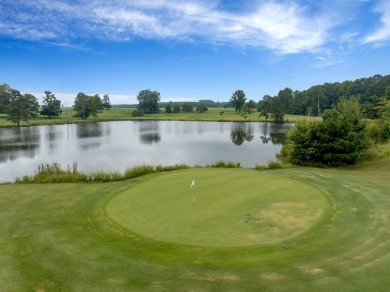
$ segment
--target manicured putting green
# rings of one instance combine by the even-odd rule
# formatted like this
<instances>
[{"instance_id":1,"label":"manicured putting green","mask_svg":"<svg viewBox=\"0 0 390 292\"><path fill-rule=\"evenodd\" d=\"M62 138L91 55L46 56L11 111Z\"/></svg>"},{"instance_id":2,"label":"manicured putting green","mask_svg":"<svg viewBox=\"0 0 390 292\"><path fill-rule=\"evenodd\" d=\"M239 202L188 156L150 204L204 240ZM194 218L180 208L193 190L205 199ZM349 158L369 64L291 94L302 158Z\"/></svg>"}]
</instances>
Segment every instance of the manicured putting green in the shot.
<instances>
[{"instance_id":1,"label":"manicured putting green","mask_svg":"<svg viewBox=\"0 0 390 292\"><path fill-rule=\"evenodd\" d=\"M130 188L112 199L107 206L107 215L124 228L145 237L160 241L189 245L217 247L230 247L260 245L273 243L292 239L299 235L309 231L314 225L325 219L326 209L330 207L326 198L320 191L313 187L298 181L276 175L271 172L262 172L246 169L201 169L184 170L155 176ZM191 183L195 179L195 193L191 188Z\"/></svg>"}]
</instances>

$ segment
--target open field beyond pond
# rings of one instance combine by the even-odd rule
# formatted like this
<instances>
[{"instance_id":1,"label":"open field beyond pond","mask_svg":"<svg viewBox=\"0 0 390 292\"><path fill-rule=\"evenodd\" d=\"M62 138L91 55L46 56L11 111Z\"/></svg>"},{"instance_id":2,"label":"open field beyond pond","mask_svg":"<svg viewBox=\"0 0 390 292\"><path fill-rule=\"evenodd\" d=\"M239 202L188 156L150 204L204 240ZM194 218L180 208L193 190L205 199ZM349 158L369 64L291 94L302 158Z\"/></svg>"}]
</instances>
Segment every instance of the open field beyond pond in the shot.
<instances>
[{"instance_id":1,"label":"open field beyond pond","mask_svg":"<svg viewBox=\"0 0 390 292\"><path fill-rule=\"evenodd\" d=\"M131 116L131 112L135 109L131 108L115 108L99 112L97 118L91 117L83 121L79 118L72 117L76 113L69 108L64 108L62 113L59 117L49 118L42 116L32 119L28 123L24 122L21 122L21 126L26 126L58 124L65 124L69 123L113 121L132 120L158 120L203 121L237 121L241 122L246 121L250 121L265 122L265 117L260 117L258 112L254 112L245 119L240 113L236 112L231 108L226 109L224 108L211 108L205 113L173 113L167 114L164 109L161 109L161 113L157 114L149 114L142 117L135 118ZM291 122L295 122L300 119L308 119L315 120L319 117L294 116L292 115L286 115L284 120ZM7 120L7 115L3 114L0 114L0 127L10 127L15 125Z\"/></svg>"},{"instance_id":2,"label":"open field beyond pond","mask_svg":"<svg viewBox=\"0 0 390 292\"><path fill-rule=\"evenodd\" d=\"M154 174L131 180L108 183L44 184L0 184L0 248L0 286L3 291L251 291L387 291L390 284L390 156L383 159L367 163L364 167L346 170L298 168L262 171L243 169L223 169L197 168ZM190 186L195 179L195 192Z\"/></svg>"}]
</instances>

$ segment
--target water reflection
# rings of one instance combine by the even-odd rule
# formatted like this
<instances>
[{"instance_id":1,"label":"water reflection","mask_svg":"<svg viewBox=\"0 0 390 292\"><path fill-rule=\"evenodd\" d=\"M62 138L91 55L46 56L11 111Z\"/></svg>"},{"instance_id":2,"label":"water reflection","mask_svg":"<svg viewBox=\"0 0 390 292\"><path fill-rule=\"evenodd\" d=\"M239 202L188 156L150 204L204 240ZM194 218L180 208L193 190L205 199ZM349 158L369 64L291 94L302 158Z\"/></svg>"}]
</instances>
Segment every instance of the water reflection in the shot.
<instances>
[{"instance_id":1,"label":"water reflection","mask_svg":"<svg viewBox=\"0 0 390 292\"><path fill-rule=\"evenodd\" d=\"M281 124L267 123L263 123L262 125L261 123L262 133L260 136L260 138L263 144L267 144L270 142L275 145L281 145L285 143L285 139L286 137L285 133L287 129L286 129L285 125Z\"/></svg>"},{"instance_id":2,"label":"water reflection","mask_svg":"<svg viewBox=\"0 0 390 292\"><path fill-rule=\"evenodd\" d=\"M61 142L63 134L63 131L57 126L50 125L50 126L45 127L41 128L47 131L46 132L44 135L44 139L47 141L50 153L54 153L58 147L58 144Z\"/></svg>"},{"instance_id":3,"label":"water reflection","mask_svg":"<svg viewBox=\"0 0 390 292\"><path fill-rule=\"evenodd\" d=\"M124 171L130 166L142 164L161 165L186 164L190 166L199 165L210 165L220 160L225 161L239 162L244 167L253 167L257 164L266 164L269 160L274 159L284 141L284 133L289 125L278 125L270 123L254 123L246 122L236 123L224 122L138 121L124 121L120 122L89 123L19 128L0 128L0 182L14 180L15 178L33 174L39 164L44 163L58 162L64 166L77 162L80 170L88 173L101 170Z\"/></svg>"},{"instance_id":4,"label":"water reflection","mask_svg":"<svg viewBox=\"0 0 390 292\"><path fill-rule=\"evenodd\" d=\"M157 143L161 141L161 135L159 127L158 121L144 121L139 123L140 141L144 144L149 144Z\"/></svg>"},{"instance_id":5,"label":"water reflection","mask_svg":"<svg viewBox=\"0 0 390 292\"><path fill-rule=\"evenodd\" d=\"M231 141L236 145L242 145L245 141L249 142L253 140L254 136L253 131L253 125L250 123L234 123L233 125L232 123L231 135L230 133Z\"/></svg>"},{"instance_id":6,"label":"water reflection","mask_svg":"<svg viewBox=\"0 0 390 292\"><path fill-rule=\"evenodd\" d=\"M102 127L103 123L82 123L76 125L77 132L78 144L79 148L83 151L87 151L93 148L97 148L100 147L103 141L101 138L103 136L103 132Z\"/></svg>"},{"instance_id":7,"label":"water reflection","mask_svg":"<svg viewBox=\"0 0 390 292\"><path fill-rule=\"evenodd\" d=\"M33 158L35 154L39 149L40 145L40 135L38 127L26 127L24 128L6 128L2 129L0 139L0 162L12 161L16 159L21 156L27 158Z\"/></svg>"}]
</instances>

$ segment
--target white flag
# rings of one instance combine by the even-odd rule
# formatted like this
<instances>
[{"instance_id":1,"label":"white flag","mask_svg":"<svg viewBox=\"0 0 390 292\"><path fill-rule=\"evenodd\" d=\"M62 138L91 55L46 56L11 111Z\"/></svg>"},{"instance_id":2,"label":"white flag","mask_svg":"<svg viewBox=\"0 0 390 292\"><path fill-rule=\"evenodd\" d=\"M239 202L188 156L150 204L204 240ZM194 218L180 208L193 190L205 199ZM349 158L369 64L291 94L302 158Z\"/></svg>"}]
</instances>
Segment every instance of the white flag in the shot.
<instances>
[{"instance_id":1,"label":"white flag","mask_svg":"<svg viewBox=\"0 0 390 292\"><path fill-rule=\"evenodd\" d=\"M195 180L193 180L191 186L192 189L195 188Z\"/></svg>"}]
</instances>

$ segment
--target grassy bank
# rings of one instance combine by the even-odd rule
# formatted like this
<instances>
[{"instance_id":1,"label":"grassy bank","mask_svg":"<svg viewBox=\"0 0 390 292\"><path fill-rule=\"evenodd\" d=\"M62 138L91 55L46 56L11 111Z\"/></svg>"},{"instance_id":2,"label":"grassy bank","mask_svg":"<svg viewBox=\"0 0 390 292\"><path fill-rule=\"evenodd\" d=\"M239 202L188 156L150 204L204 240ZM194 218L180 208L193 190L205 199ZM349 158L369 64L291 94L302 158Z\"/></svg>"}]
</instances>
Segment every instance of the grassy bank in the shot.
<instances>
[{"instance_id":1,"label":"grassy bank","mask_svg":"<svg viewBox=\"0 0 390 292\"><path fill-rule=\"evenodd\" d=\"M245 119L238 113L231 108L226 109L218 108L211 108L205 113L172 113L168 114L162 109L162 113L146 115L144 117L136 118L131 117L131 112L134 109L128 108L113 108L113 109L100 112L97 118L90 117L86 120L82 120L79 118L73 118L74 112L69 109L64 109L60 117L50 118L39 116L35 119L29 121L29 123L21 122L21 126L26 126L60 124L88 122L98 121L96 122L109 121L138 120L169 120L192 121L258 121L256 122L265 121L264 117L260 117L258 112L253 113ZM317 117L296 116L290 115L285 115L285 121L294 122L300 119L317 119ZM8 121L6 115L0 113L0 127L10 127L15 125Z\"/></svg>"},{"instance_id":2,"label":"grassy bank","mask_svg":"<svg viewBox=\"0 0 390 292\"><path fill-rule=\"evenodd\" d=\"M0 250L0 286L2 291L232 291L387 291L390 284L390 244L388 227L390 223L390 156L366 162L364 166L346 170L299 168L259 171L235 168L231 169L208 168L202 169L187 169L170 172L158 172L124 181L104 183L30 184L16 184L0 185ZM196 207L194 211L190 185L193 178L196 182ZM213 229L227 240L208 241ZM134 219L146 228L134 226ZM209 220L201 220L207 215Z\"/></svg>"}]
</instances>

